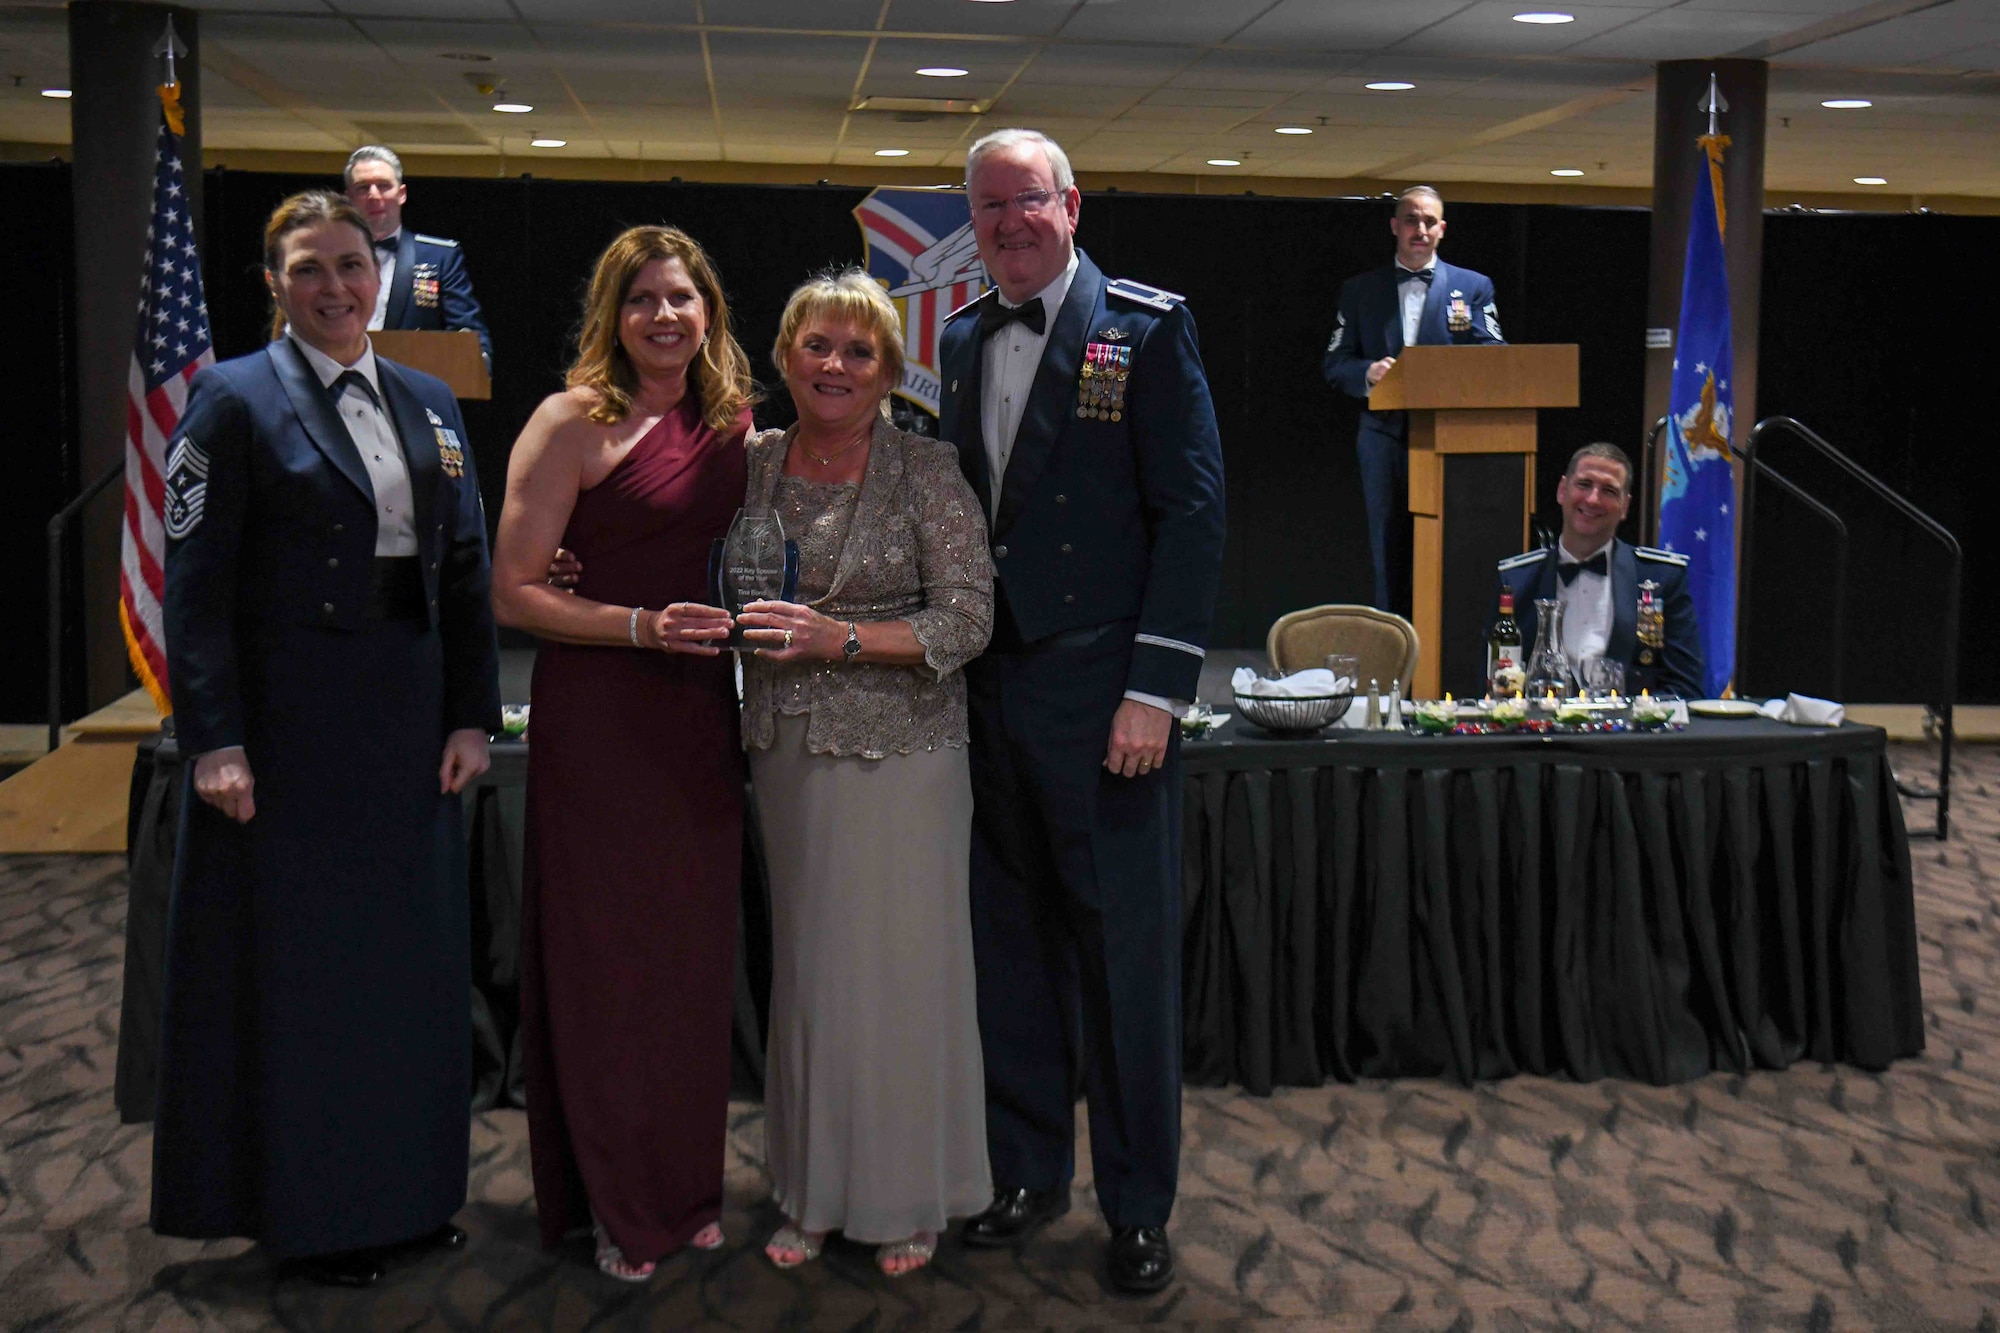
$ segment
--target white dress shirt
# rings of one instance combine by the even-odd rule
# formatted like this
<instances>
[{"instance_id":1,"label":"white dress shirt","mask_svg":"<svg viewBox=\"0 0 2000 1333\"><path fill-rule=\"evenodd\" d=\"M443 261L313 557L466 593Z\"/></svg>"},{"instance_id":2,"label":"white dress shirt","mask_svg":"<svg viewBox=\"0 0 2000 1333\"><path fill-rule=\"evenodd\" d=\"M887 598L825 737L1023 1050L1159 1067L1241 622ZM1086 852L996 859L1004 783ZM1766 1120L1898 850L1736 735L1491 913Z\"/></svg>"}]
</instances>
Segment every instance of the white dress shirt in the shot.
<instances>
[{"instance_id":1,"label":"white dress shirt","mask_svg":"<svg viewBox=\"0 0 2000 1333\"><path fill-rule=\"evenodd\" d=\"M1586 570L1578 572L1567 585L1559 584L1558 600L1564 605L1563 646L1572 663L1578 666L1587 658L1603 656L1613 625L1612 581L1608 573L1601 575ZM1597 551L1591 551L1580 556L1559 542L1558 557L1560 564L1590 559ZM1611 542L1607 541L1600 549L1606 552L1608 565Z\"/></svg>"},{"instance_id":2,"label":"white dress shirt","mask_svg":"<svg viewBox=\"0 0 2000 1333\"><path fill-rule=\"evenodd\" d=\"M981 421L988 466L992 507L988 522L997 517L1005 471L1047 342L1078 267L1078 255L1073 251L1066 269L1037 295L1044 305L1044 331L1038 334L1017 320L985 339L982 348Z\"/></svg>"},{"instance_id":3,"label":"white dress shirt","mask_svg":"<svg viewBox=\"0 0 2000 1333\"><path fill-rule=\"evenodd\" d=\"M378 264L380 283L375 307L367 327L371 330L384 329L386 309L397 267L396 260L401 232L400 228L388 237L373 241Z\"/></svg>"},{"instance_id":4,"label":"white dress shirt","mask_svg":"<svg viewBox=\"0 0 2000 1333\"><path fill-rule=\"evenodd\" d=\"M382 390L371 344L352 366L345 366L294 336L292 340L314 372L321 386L329 386L349 368L359 373L375 391L375 398L350 381L334 400L335 410L357 449L371 485L377 508L377 528L374 554L378 557L402 557L418 555L412 487L406 459L392 424L381 402Z\"/></svg>"},{"instance_id":5,"label":"white dress shirt","mask_svg":"<svg viewBox=\"0 0 2000 1333\"><path fill-rule=\"evenodd\" d=\"M1397 280L1402 316L1403 341L1405 346L1416 346L1422 313L1430 290L1430 284L1420 281L1410 281L1410 275L1416 272L1434 271L1436 262L1435 257L1420 270L1410 270L1397 263Z\"/></svg>"}]
</instances>

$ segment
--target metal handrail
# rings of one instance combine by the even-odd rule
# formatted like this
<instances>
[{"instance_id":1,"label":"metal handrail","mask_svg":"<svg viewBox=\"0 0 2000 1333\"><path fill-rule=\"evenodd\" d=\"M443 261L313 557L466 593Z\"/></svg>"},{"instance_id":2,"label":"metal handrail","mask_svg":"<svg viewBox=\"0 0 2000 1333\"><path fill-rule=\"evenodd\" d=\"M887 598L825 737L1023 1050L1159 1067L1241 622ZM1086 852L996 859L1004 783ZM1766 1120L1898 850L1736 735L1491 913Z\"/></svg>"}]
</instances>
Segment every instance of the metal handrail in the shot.
<instances>
[{"instance_id":1,"label":"metal handrail","mask_svg":"<svg viewBox=\"0 0 2000 1333\"><path fill-rule=\"evenodd\" d=\"M1745 463L1746 475L1760 473L1829 524L1835 533L1836 555L1833 601L1830 619L1835 651L1831 654L1834 664L1831 691L1837 698L1843 693L1844 663L1839 647L1844 641L1844 634L1849 528L1839 514L1768 463L1731 445L1731 454ZM1744 617L1741 610L1747 605L1750 567L1749 542L1750 523L1746 515L1738 577L1738 627L1736 660L1740 668L1744 660ZM1650 460L1669 419L1662 415L1648 434L1645 449L1650 481ZM1654 526L1652 540L1657 541L1658 509L1649 497L1645 512ZM1746 483L1746 512L1751 492Z\"/></svg>"},{"instance_id":2,"label":"metal handrail","mask_svg":"<svg viewBox=\"0 0 2000 1333\"><path fill-rule=\"evenodd\" d=\"M1953 739L1953 711L1957 685L1962 567L1962 548L1953 534L1913 503L1794 418L1778 416L1759 421L1748 434L1742 454L1747 463L1743 509L1742 561L1739 570L1739 605L1746 605L1751 563L1751 530L1754 519L1754 486L1759 471L1770 471L1758 457L1758 447L1767 433L1782 431L1801 439L1944 546L1949 558L1945 587L1944 643L1941 658L1941 701L1937 708L1941 744L1938 786L1932 791L1896 783L1899 792L1914 799L1935 800L1937 808L1935 835L1941 842L1948 836L1950 767ZM1744 661L1748 617L1738 615L1737 659Z\"/></svg>"},{"instance_id":3,"label":"metal handrail","mask_svg":"<svg viewBox=\"0 0 2000 1333\"><path fill-rule=\"evenodd\" d=\"M69 526L84 507L124 474L125 465L122 458L53 516L48 523L48 670L47 687L48 749L51 754L60 746L62 725L62 623L64 604L64 570L63 547Z\"/></svg>"}]
</instances>

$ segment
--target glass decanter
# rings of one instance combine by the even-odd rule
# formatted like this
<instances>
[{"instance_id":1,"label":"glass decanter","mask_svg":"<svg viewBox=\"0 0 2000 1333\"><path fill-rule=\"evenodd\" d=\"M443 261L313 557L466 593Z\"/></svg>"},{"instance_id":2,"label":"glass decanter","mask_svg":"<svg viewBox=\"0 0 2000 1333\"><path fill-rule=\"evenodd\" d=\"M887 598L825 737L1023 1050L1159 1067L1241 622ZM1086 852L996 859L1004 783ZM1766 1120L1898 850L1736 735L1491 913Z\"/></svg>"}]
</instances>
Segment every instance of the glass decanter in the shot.
<instances>
[{"instance_id":1,"label":"glass decanter","mask_svg":"<svg viewBox=\"0 0 2000 1333\"><path fill-rule=\"evenodd\" d=\"M1577 677L1575 667L1562 648L1564 605L1558 599L1547 598L1535 600L1538 623L1534 652L1527 666L1526 696L1531 703L1543 704L1552 693L1559 700L1573 697L1577 692Z\"/></svg>"}]
</instances>

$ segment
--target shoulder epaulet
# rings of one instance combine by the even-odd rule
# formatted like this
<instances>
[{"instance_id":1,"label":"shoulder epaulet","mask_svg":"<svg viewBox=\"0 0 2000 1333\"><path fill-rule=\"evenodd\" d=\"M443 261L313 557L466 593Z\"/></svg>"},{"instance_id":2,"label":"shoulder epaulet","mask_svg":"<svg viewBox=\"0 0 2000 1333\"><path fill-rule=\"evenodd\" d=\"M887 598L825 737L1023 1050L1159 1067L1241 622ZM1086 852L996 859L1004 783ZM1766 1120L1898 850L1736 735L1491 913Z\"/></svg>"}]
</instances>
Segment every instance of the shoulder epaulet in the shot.
<instances>
[{"instance_id":1,"label":"shoulder epaulet","mask_svg":"<svg viewBox=\"0 0 2000 1333\"><path fill-rule=\"evenodd\" d=\"M948 313L944 319L947 323L956 318L960 315L972 310L982 302L997 295L999 289L995 286L987 289L979 295Z\"/></svg>"},{"instance_id":2,"label":"shoulder epaulet","mask_svg":"<svg viewBox=\"0 0 2000 1333\"><path fill-rule=\"evenodd\" d=\"M418 233L414 233L412 238L418 242L449 248L458 248L459 244L456 240Z\"/></svg>"},{"instance_id":3,"label":"shoulder epaulet","mask_svg":"<svg viewBox=\"0 0 2000 1333\"><path fill-rule=\"evenodd\" d=\"M1498 560L1497 571L1506 571L1540 561L1549 553L1548 548L1540 548Z\"/></svg>"},{"instance_id":4,"label":"shoulder epaulet","mask_svg":"<svg viewBox=\"0 0 2000 1333\"><path fill-rule=\"evenodd\" d=\"M1106 285L1107 295L1117 296L1163 313L1171 311L1175 305L1186 301L1184 296L1129 279L1110 279Z\"/></svg>"},{"instance_id":5,"label":"shoulder epaulet","mask_svg":"<svg viewBox=\"0 0 2000 1333\"><path fill-rule=\"evenodd\" d=\"M1663 549L1644 546L1636 546L1633 551L1638 558L1674 564L1684 567L1689 566L1689 558L1686 554Z\"/></svg>"}]
</instances>

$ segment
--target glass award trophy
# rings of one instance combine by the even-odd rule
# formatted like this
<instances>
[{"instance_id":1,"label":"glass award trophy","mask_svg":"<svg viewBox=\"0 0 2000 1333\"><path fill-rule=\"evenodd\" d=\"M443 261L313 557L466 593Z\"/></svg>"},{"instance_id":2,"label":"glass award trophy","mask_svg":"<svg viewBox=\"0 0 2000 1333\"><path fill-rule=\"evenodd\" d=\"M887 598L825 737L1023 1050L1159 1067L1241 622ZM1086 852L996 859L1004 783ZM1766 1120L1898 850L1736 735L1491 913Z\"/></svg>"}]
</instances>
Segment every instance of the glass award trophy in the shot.
<instances>
[{"instance_id":1,"label":"glass award trophy","mask_svg":"<svg viewBox=\"0 0 2000 1333\"><path fill-rule=\"evenodd\" d=\"M778 514L766 506L746 506L737 512L726 537L714 539L710 548L709 579L712 603L737 617L749 603L761 600L794 600L797 586L799 555L796 543L786 538ZM733 624L729 638L718 646L737 652L751 651L760 645L745 638L743 626Z\"/></svg>"}]
</instances>

